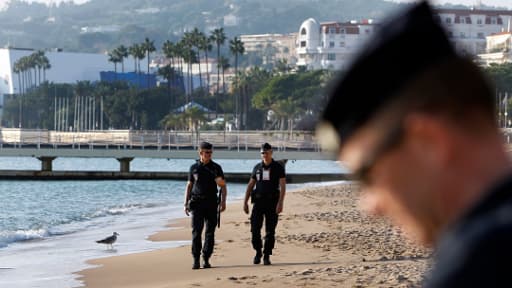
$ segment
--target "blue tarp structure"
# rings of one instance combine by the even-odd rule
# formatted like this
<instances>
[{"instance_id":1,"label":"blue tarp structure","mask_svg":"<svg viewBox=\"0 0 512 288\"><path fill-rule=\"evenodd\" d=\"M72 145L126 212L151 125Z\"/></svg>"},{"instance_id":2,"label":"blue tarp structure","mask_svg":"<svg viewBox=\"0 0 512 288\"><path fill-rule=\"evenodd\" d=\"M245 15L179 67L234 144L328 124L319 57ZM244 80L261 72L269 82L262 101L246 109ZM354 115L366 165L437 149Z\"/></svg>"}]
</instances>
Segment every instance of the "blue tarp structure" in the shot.
<instances>
[{"instance_id":1,"label":"blue tarp structure","mask_svg":"<svg viewBox=\"0 0 512 288\"><path fill-rule=\"evenodd\" d=\"M118 73L111 71L100 71L100 80L106 82L112 83L118 81L127 82L129 85L141 88L148 88L148 77L149 79L149 88L153 88L156 87L156 75L152 74L139 73L133 72L122 73Z\"/></svg>"},{"instance_id":2,"label":"blue tarp structure","mask_svg":"<svg viewBox=\"0 0 512 288\"><path fill-rule=\"evenodd\" d=\"M204 112L205 113L211 113L215 112L198 103L193 101L192 101L188 103L175 109L174 112L179 113L181 113L185 111L190 108L195 107Z\"/></svg>"}]
</instances>

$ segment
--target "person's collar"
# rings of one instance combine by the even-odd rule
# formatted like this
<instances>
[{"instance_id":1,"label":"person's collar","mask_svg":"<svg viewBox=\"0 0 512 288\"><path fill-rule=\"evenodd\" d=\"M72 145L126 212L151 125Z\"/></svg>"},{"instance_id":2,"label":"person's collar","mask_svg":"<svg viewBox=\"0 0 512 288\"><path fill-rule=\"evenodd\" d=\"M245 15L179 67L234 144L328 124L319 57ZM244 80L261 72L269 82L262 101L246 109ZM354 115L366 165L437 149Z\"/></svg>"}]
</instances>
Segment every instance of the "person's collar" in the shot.
<instances>
[{"instance_id":1,"label":"person's collar","mask_svg":"<svg viewBox=\"0 0 512 288\"><path fill-rule=\"evenodd\" d=\"M271 158L269 163L267 164L266 165L263 159L262 161L262 165L265 166L270 166L274 160L275 159Z\"/></svg>"}]
</instances>

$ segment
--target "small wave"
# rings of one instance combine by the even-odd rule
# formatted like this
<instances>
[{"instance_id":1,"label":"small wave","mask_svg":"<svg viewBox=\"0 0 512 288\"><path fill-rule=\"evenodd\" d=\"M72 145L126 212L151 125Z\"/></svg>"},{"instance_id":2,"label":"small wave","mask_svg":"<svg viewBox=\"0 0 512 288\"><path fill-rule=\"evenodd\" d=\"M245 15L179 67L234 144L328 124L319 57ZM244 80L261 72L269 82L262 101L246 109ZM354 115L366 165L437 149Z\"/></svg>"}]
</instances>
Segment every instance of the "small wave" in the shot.
<instances>
[{"instance_id":1,"label":"small wave","mask_svg":"<svg viewBox=\"0 0 512 288\"><path fill-rule=\"evenodd\" d=\"M96 211L91 214L84 217L89 219L98 217L111 216L122 215L134 210L138 209L147 208L153 208L158 206L157 204L149 203L145 204L127 204L116 206L104 208Z\"/></svg>"},{"instance_id":2,"label":"small wave","mask_svg":"<svg viewBox=\"0 0 512 288\"><path fill-rule=\"evenodd\" d=\"M44 229L36 229L34 230L28 230L6 231L0 231L0 247L6 247L8 244L16 242L34 240L42 239L49 236L48 230Z\"/></svg>"},{"instance_id":3,"label":"small wave","mask_svg":"<svg viewBox=\"0 0 512 288\"><path fill-rule=\"evenodd\" d=\"M121 216L136 210L161 206L160 204L149 203L139 204L126 204L103 208L83 215L58 219L45 223L40 221L32 225L31 229L25 229L13 230L8 228L4 230L0 230L0 248L3 248L15 242L19 242L42 239L49 237L60 236L74 233L82 230L90 225L94 226L97 225L100 218L112 216Z\"/></svg>"}]
</instances>

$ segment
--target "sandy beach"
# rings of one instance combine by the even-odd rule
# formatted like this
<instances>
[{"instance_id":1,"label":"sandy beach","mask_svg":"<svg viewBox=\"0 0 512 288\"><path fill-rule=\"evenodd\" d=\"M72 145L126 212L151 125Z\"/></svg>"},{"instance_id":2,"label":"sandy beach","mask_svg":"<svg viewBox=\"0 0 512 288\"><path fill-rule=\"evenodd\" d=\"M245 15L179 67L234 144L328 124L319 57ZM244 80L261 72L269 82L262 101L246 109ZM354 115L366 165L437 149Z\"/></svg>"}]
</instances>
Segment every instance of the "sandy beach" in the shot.
<instances>
[{"instance_id":1,"label":"sandy beach","mask_svg":"<svg viewBox=\"0 0 512 288\"><path fill-rule=\"evenodd\" d=\"M284 211L280 216L276 232L277 240L271 266L255 265L251 263L254 253L251 246L249 216L243 213L241 202L230 204L223 214L221 227L216 233L216 248L211 260L212 269L191 270L192 259L189 245L181 247L93 260L88 262L98 267L77 272L86 287L207 287L214 285L223 287L419 287L427 270L431 265L431 250L418 246L407 239L400 230L391 226L387 221L366 216L359 210L357 198L359 191L358 185L346 183L317 187L309 187L286 194ZM183 240L190 241L191 237L190 218L183 218L169 224L169 229L150 236L151 241Z\"/></svg>"}]
</instances>

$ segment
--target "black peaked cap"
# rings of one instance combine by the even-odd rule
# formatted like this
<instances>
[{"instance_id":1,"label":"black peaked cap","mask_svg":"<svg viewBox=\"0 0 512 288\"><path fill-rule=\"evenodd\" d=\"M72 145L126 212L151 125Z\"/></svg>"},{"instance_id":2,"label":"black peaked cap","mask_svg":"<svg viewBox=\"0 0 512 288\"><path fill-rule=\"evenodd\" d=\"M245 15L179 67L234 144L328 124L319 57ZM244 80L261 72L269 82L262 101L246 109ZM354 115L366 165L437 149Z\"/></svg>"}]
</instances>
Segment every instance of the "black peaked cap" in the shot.
<instances>
[{"instance_id":1,"label":"black peaked cap","mask_svg":"<svg viewBox=\"0 0 512 288\"><path fill-rule=\"evenodd\" d=\"M261 152L269 150L272 150L272 146L268 143L264 143L263 145L262 143L260 150Z\"/></svg>"},{"instance_id":2,"label":"black peaked cap","mask_svg":"<svg viewBox=\"0 0 512 288\"><path fill-rule=\"evenodd\" d=\"M213 146L212 145L211 143L205 141L205 142L200 143L200 149L202 149L211 150Z\"/></svg>"},{"instance_id":3,"label":"black peaked cap","mask_svg":"<svg viewBox=\"0 0 512 288\"><path fill-rule=\"evenodd\" d=\"M455 51L439 23L434 19L434 15L429 5L424 1L406 10L385 22L367 45L362 50L347 72L334 86L330 94L330 99L323 113L321 121L330 124L338 136L338 144L342 144L356 130L368 121L378 110L396 96L406 83L430 66L456 56Z\"/></svg>"}]
</instances>

